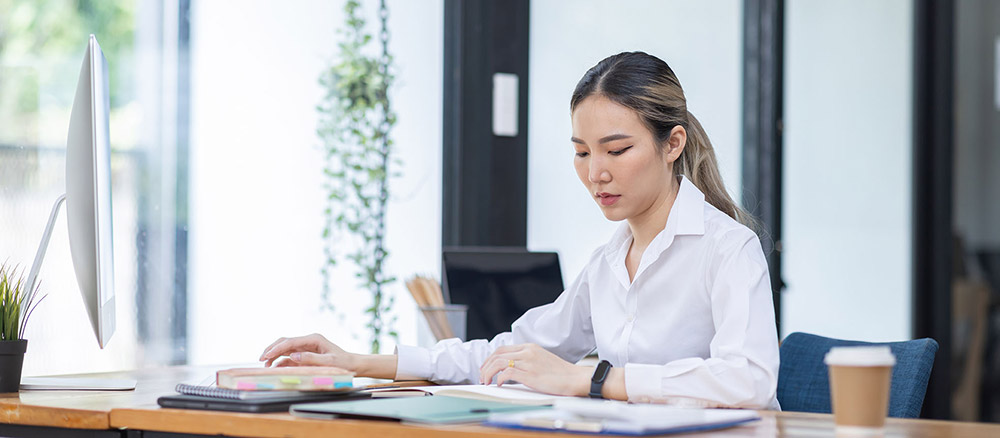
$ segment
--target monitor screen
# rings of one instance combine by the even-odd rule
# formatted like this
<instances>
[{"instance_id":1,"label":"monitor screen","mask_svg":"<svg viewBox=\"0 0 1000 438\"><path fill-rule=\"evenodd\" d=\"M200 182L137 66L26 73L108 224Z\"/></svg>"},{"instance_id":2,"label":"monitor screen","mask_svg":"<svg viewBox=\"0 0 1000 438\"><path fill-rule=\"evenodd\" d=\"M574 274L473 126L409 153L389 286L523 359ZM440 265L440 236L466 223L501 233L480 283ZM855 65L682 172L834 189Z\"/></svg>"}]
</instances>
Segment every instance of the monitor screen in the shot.
<instances>
[{"instance_id":1,"label":"monitor screen","mask_svg":"<svg viewBox=\"0 0 1000 438\"><path fill-rule=\"evenodd\" d=\"M66 168L66 198L70 248L74 266L84 303L100 347L106 346L115 330L115 304L113 258L110 149L109 120L109 99L107 62L95 37L91 34L80 71L68 132Z\"/></svg>"},{"instance_id":2,"label":"monitor screen","mask_svg":"<svg viewBox=\"0 0 1000 438\"><path fill-rule=\"evenodd\" d=\"M564 289L558 256L555 252L529 252L525 249L495 248L445 248L443 252L443 292L448 303L468 305L467 328L467 339L490 339L497 334L509 331L513 322L529 309L553 302Z\"/></svg>"}]
</instances>

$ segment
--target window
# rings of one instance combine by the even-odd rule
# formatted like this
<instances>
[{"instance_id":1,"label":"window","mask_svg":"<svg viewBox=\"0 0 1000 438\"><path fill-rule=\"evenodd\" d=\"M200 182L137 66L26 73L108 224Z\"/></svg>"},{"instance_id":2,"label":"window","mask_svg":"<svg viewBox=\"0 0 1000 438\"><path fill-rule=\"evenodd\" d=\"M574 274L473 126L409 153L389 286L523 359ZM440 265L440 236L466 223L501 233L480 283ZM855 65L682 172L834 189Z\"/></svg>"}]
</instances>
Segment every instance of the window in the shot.
<instances>
[{"instance_id":1,"label":"window","mask_svg":"<svg viewBox=\"0 0 1000 438\"><path fill-rule=\"evenodd\" d=\"M0 1L0 203L5 211L0 217L0 256L29 270L54 201L65 189L65 146L70 112L89 34L95 34L107 58L109 69L117 320L117 331L105 351L99 349L79 293L69 253L65 209L60 216L39 275L42 293L48 294L25 330L30 348L25 360L24 375L102 371L184 361L183 337L170 330L183 306L172 302L183 284L183 250L177 251L184 220L178 220L177 173L186 166L176 163L178 120L184 120L178 89L179 10L166 8L160 2L55 0L47 2Z\"/></svg>"}]
</instances>

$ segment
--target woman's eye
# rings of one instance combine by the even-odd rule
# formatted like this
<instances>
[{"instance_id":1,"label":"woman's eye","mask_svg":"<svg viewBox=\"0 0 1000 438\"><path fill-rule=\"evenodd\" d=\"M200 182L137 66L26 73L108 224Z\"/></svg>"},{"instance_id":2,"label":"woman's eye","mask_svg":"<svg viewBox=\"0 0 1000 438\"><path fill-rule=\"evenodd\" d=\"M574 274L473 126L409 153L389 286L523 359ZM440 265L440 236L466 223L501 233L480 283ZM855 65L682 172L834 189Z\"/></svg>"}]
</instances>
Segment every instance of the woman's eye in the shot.
<instances>
[{"instance_id":1,"label":"woman's eye","mask_svg":"<svg viewBox=\"0 0 1000 438\"><path fill-rule=\"evenodd\" d=\"M583 158L589 155L589 153L587 152L577 152L576 155L578 157Z\"/></svg>"},{"instance_id":2,"label":"woman's eye","mask_svg":"<svg viewBox=\"0 0 1000 438\"><path fill-rule=\"evenodd\" d=\"M626 151L632 148L633 146L632 147L631 145L615 151L609 151L609 154L616 156L623 154Z\"/></svg>"}]
</instances>

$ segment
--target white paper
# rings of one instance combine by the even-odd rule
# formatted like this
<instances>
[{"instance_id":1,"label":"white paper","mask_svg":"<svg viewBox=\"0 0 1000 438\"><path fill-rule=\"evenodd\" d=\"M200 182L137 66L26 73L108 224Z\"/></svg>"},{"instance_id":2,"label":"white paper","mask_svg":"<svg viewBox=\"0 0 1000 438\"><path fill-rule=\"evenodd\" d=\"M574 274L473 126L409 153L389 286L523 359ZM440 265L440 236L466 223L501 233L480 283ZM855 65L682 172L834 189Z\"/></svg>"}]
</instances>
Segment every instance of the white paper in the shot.
<instances>
[{"instance_id":1,"label":"white paper","mask_svg":"<svg viewBox=\"0 0 1000 438\"><path fill-rule=\"evenodd\" d=\"M420 391L436 395L483 399L495 401L503 401L520 404L531 405L546 405L554 403L561 399L573 399L577 397L560 396L542 393L531 389L522 384L506 384L501 387L492 384L490 385L447 385L421 386L397 388L373 389L369 391L374 393L396 391Z\"/></svg>"}]
</instances>

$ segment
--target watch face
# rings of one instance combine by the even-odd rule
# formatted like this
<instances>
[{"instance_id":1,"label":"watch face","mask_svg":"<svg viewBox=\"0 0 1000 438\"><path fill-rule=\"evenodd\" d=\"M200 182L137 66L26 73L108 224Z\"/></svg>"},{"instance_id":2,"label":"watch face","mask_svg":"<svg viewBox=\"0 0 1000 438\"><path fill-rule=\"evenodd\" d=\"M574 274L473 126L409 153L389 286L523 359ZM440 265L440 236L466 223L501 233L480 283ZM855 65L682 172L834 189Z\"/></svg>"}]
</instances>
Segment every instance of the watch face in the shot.
<instances>
[{"instance_id":1,"label":"watch face","mask_svg":"<svg viewBox=\"0 0 1000 438\"><path fill-rule=\"evenodd\" d=\"M597 366L594 375L592 379L593 382L603 382L606 378L612 365L606 360L602 360Z\"/></svg>"},{"instance_id":2,"label":"watch face","mask_svg":"<svg viewBox=\"0 0 1000 438\"><path fill-rule=\"evenodd\" d=\"M602 360L596 367L592 380L591 389L589 395L592 398L602 398L602 386L607 377L612 366L607 360Z\"/></svg>"}]
</instances>

